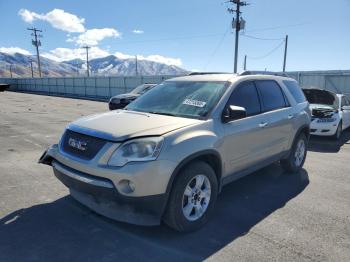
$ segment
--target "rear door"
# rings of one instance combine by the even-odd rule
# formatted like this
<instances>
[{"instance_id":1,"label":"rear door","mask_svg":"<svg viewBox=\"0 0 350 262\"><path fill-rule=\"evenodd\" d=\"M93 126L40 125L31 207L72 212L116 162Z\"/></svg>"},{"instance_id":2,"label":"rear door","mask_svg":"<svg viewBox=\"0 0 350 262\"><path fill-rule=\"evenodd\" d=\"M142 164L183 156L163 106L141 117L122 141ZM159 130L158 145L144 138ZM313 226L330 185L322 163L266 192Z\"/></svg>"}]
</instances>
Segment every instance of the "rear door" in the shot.
<instances>
[{"instance_id":1,"label":"rear door","mask_svg":"<svg viewBox=\"0 0 350 262\"><path fill-rule=\"evenodd\" d=\"M261 98L262 104L262 111L267 118L267 123L266 128L269 132L269 140L267 145L270 149L269 154L276 155L284 151L288 150L288 147L292 129L292 119L296 117L281 87L276 81L272 80L256 80L255 83L258 91Z\"/></svg>"}]
</instances>

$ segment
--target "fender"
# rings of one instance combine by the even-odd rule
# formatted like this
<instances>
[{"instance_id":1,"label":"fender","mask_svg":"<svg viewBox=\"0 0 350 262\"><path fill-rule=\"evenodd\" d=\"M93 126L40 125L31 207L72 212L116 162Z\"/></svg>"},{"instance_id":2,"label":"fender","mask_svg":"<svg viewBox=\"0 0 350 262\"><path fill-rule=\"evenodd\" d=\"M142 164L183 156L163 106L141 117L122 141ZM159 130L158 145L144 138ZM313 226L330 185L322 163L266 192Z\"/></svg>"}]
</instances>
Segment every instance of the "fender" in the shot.
<instances>
[{"instance_id":1,"label":"fender","mask_svg":"<svg viewBox=\"0 0 350 262\"><path fill-rule=\"evenodd\" d=\"M301 133L302 132L306 129L307 131L306 135L307 141L309 140L310 136L310 125L305 124L301 126L300 126L297 131L293 139L293 141L291 145L291 147L287 152L286 156L282 158L284 159L289 157L291 150L295 142L295 141L297 138Z\"/></svg>"},{"instance_id":2,"label":"fender","mask_svg":"<svg viewBox=\"0 0 350 262\"><path fill-rule=\"evenodd\" d=\"M216 174L218 178L218 186L219 184L218 192L220 192L222 187L222 181L221 181L223 165L222 163L222 159L218 151L217 151L213 149L209 149L207 150L202 150L188 156L181 161L177 166L173 172L168 183L167 188L165 193L166 197L166 199L165 204L163 208L162 213L163 214L167 205L167 204L173 184L180 170L185 166L195 159L202 157L209 156L207 155L215 156L218 160L218 167L216 173Z\"/></svg>"}]
</instances>

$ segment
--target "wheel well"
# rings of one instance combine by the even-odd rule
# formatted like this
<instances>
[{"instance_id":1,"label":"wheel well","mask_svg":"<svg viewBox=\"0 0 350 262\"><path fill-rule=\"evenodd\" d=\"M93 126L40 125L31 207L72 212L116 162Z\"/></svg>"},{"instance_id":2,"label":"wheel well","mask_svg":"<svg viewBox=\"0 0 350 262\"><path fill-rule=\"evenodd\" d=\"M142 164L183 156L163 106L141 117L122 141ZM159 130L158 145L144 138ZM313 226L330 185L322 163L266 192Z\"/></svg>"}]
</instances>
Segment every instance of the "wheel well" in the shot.
<instances>
[{"instance_id":1,"label":"wheel well","mask_svg":"<svg viewBox=\"0 0 350 262\"><path fill-rule=\"evenodd\" d=\"M197 161L201 161L205 162L210 165L213 169L216 175L218 181L219 189L220 192L221 188L221 184L222 168L222 164L221 159L218 153L208 152L205 153L201 152L203 153L198 153L191 156L182 161L174 171L172 175L172 177L168 185L168 187L167 192L170 193L173 184L178 175L181 171L182 170L192 163Z\"/></svg>"},{"instance_id":2,"label":"wheel well","mask_svg":"<svg viewBox=\"0 0 350 262\"><path fill-rule=\"evenodd\" d=\"M310 130L308 126L305 126L301 128L297 135L298 136L300 135L298 134L304 133L309 140L310 134Z\"/></svg>"},{"instance_id":3,"label":"wheel well","mask_svg":"<svg viewBox=\"0 0 350 262\"><path fill-rule=\"evenodd\" d=\"M197 158L193 159L193 161L201 161L205 162L210 165L213 169L216 175L218 183L219 186L220 184L222 168L221 165L221 161L219 157L215 155L211 154L207 154L207 155L200 156ZM190 162L192 162L191 160Z\"/></svg>"},{"instance_id":4,"label":"wheel well","mask_svg":"<svg viewBox=\"0 0 350 262\"><path fill-rule=\"evenodd\" d=\"M299 134L304 133L308 139L310 136L310 128L306 126L305 126L300 130Z\"/></svg>"}]
</instances>

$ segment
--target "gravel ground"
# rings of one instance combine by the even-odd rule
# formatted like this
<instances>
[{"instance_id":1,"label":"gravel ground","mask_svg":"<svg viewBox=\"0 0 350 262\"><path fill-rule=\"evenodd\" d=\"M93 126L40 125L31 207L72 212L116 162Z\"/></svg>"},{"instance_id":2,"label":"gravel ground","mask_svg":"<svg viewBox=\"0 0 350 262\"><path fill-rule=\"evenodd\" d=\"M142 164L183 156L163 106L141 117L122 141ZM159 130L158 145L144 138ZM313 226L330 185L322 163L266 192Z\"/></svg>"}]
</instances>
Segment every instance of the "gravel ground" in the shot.
<instances>
[{"instance_id":1,"label":"gravel ground","mask_svg":"<svg viewBox=\"0 0 350 262\"><path fill-rule=\"evenodd\" d=\"M304 170L298 174L290 175L283 174L278 164L272 165L225 187L218 200L215 217L202 230L189 234L178 234L165 226L147 227L134 226L109 220L94 213L78 203L68 195L68 190L54 177L50 167L37 164L37 160L46 147L57 142L67 124L78 117L107 110L107 103L10 92L0 93L0 261L155 261L199 261L203 260L222 261L350 261L350 131L345 131L340 143L324 138L312 138Z\"/></svg>"}]
</instances>

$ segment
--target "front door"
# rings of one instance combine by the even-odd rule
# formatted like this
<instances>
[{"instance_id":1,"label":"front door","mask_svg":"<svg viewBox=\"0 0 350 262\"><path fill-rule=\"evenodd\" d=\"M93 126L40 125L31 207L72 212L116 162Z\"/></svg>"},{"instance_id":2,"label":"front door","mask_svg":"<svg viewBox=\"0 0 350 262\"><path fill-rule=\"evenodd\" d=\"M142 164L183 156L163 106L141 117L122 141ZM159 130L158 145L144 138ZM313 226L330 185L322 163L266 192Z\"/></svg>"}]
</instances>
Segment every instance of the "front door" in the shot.
<instances>
[{"instance_id":1,"label":"front door","mask_svg":"<svg viewBox=\"0 0 350 262\"><path fill-rule=\"evenodd\" d=\"M227 106L233 105L245 108L247 113L247 117L227 123L223 124L225 135L222 154L224 156L226 173L231 174L241 170L245 169L271 155L272 153L270 145L274 138L271 132L269 124L268 125L269 118L267 114L261 113L262 108L260 102L258 93L255 85L253 81L240 83L233 91L228 101Z\"/></svg>"}]
</instances>

